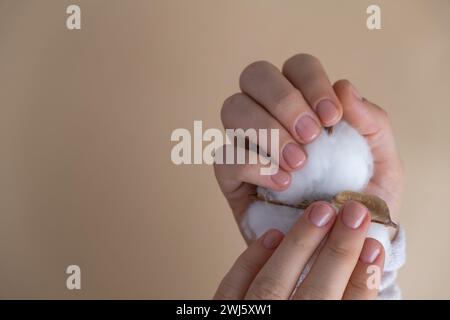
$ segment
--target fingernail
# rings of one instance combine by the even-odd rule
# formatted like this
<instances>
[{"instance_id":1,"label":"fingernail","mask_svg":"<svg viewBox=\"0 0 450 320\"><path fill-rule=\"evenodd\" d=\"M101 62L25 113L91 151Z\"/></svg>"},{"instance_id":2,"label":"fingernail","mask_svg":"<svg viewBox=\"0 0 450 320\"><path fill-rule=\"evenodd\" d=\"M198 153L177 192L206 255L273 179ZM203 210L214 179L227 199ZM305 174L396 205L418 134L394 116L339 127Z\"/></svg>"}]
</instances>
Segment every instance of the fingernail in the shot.
<instances>
[{"instance_id":1,"label":"fingernail","mask_svg":"<svg viewBox=\"0 0 450 320\"><path fill-rule=\"evenodd\" d=\"M298 119L295 125L295 129L298 135L302 140L303 142L308 143L310 142L320 134L321 130L318 123L309 115L305 114Z\"/></svg>"},{"instance_id":2,"label":"fingernail","mask_svg":"<svg viewBox=\"0 0 450 320\"><path fill-rule=\"evenodd\" d=\"M271 176L271 179L278 185L283 187L288 185L290 182L290 175L286 172L280 169L279 169L277 173L276 174Z\"/></svg>"},{"instance_id":3,"label":"fingernail","mask_svg":"<svg viewBox=\"0 0 450 320\"><path fill-rule=\"evenodd\" d=\"M362 97L359 92L356 88L351 82L350 84L351 90L353 94L357 99L362 101Z\"/></svg>"},{"instance_id":4,"label":"fingernail","mask_svg":"<svg viewBox=\"0 0 450 320\"><path fill-rule=\"evenodd\" d=\"M371 239L366 239L362 250L360 256L360 260L365 263L371 264L372 263L377 259L381 252L380 244L375 240Z\"/></svg>"},{"instance_id":5,"label":"fingernail","mask_svg":"<svg viewBox=\"0 0 450 320\"><path fill-rule=\"evenodd\" d=\"M289 143L284 147L283 152L283 157L285 161L286 161L290 168L294 169L299 167L306 159L306 155L300 147L300 146L294 143Z\"/></svg>"},{"instance_id":6,"label":"fingernail","mask_svg":"<svg viewBox=\"0 0 450 320\"><path fill-rule=\"evenodd\" d=\"M332 219L335 214L335 211L330 206L323 203L317 203L312 206L310 213L309 211L309 219L315 226L320 227L325 226Z\"/></svg>"},{"instance_id":7,"label":"fingernail","mask_svg":"<svg viewBox=\"0 0 450 320\"><path fill-rule=\"evenodd\" d=\"M328 99L324 99L319 102L316 106L316 111L322 123L328 124L333 122L339 115L338 109L332 101Z\"/></svg>"},{"instance_id":8,"label":"fingernail","mask_svg":"<svg viewBox=\"0 0 450 320\"><path fill-rule=\"evenodd\" d=\"M353 201L350 201L345 204L343 209L342 216L342 220L344 224L348 227L352 229L356 229L360 227L368 213L366 208L361 204L357 202Z\"/></svg>"},{"instance_id":9,"label":"fingernail","mask_svg":"<svg viewBox=\"0 0 450 320\"><path fill-rule=\"evenodd\" d=\"M274 229L267 231L263 237L263 241L262 242L263 246L267 249L273 249L277 247L281 242L284 236L283 233L275 229Z\"/></svg>"}]
</instances>

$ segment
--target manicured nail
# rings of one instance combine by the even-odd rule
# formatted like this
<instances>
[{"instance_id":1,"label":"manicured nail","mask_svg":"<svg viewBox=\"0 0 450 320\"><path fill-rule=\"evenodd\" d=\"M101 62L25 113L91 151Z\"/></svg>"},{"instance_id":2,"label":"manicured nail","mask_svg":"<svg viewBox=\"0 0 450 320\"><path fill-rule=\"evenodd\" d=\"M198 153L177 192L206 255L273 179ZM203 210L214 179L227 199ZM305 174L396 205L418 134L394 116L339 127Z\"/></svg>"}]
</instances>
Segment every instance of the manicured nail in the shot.
<instances>
[{"instance_id":1,"label":"manicured nail","mask_svg":"<svg viewBox=\"0 0 450 320\"><path fill-rule=\"evenodd\" d=\"M300 146L294 143L288 143L283 149L283 157L285 161L286 161L290 168L294 169L300 167L302 163L306 160L306 156L304 152L300 147Z\"/></svg>"},{"instance_id":2,"label":"manicured nail","mask_svg":"<svg viewBox=\"0 0 450 320\"><path fill-rule=\"evenodd\" d=\"M362 250L360 256L360 260L365 263L370 264L374 262L377 259L381 252L380 243L377 241L373 239L368 238L365 242Z\"/></svg>"},{"instance_id":3,"label":"manicured nail","mask_svg":"<svg viewBox=\"0 0 450 320\"><path fill-rule=\"evenodd\" d=\"M339 116L339 112L336 106L332 101L328 99L324 99L319 102L316 106L316 111L322 123L328 124L333 122Z\"/></svg>"},{"instance_id":4,"label":"manicured nail","mask_svg":"<svg viewBox=\"0 0 450 320\"><path fill-rule=\"evenodd\" d=\"M352 229L356 229L360 227L366 217L368 213L366 207L359 203L354 201L350 201L345 204L343 209L342 216L342 220L344 224L348 227Z\"/></svg>"},{"instance_id":5,"label":"manicured nail","mask_svg":"<svg viewBox=\"0 0 450 320\"><path fill-rule=\"evenodd\" d=\"M320 227L325 226L332 219L335 214L335 213L334 209L330 206L323 203L317 203L312 206L312 207L309 213L309 219L315 226Z\"/></svg>"},{"instance_id":6,"label":"manicured nail","mask_svg":"<svg viewBox=\"0 0 450 320\"><path fill-rule=\"evenodd\" d=\"M362 101L362 97L359 92L354 85L350 83L351 90L353 94L357 99Z\"/></svg>"},{"instance_id":7,"label":"manicured nail","mask_svg":"<svg viewBox=\"0 0 450 320\"><path fill-rule=\"evenodd\" d=\"M290 182L290 175L286 172L280 169L279 169L277 173L276 174L271 176L271 179L278 185L282 187L287 186Z\"/></svg>"},{"instance_id":8,"label":"manicured nail","mask_svg":"<svg viewBox=\"0 0 450 320\"><path fill-rule=\"evenodd\" d=\"M284 236L284 234L276 229L274 229L267 231L263 236L263 240L262 242L263 246L267 249L273 249L277 247L281 242Z\"/></svg>"},{"instance_id":9,"label":"manicured nail","mask_svg":"<svg viewBox=\"0 0 450 320\"><path fill-rule=\"evenodd\" d=\"M309 143L321 133L321 129L319 125L310 115L306 114L300 117L297 121L295 125L295 129L298 135L302 140L305 143Z\"/></svg>"}]
</instances>

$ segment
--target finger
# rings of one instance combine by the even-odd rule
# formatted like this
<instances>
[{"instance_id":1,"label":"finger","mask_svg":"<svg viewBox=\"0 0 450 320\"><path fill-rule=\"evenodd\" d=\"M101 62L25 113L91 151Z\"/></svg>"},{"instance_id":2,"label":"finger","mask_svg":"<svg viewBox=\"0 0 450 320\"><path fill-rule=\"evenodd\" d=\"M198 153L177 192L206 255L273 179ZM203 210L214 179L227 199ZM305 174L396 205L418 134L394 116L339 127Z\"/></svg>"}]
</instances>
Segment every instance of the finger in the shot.
<instances>
[{"instance_id":1,"label":"finger","mask_svg":"<svg viewBox=\"0 0 450 320\"><path fill-rule=\"evenodd\" d=\"M321 250L317 258L310 271L294 295L294 299L312 299L316 300L329 299L341 299L345 289L359 257L370 221L367 209L360 203L351 201L345 204L325 244Z\"/></svg>"},{"instance_id":2,"label":"finger","mask_svg":"<svg viewBox=\"0 0 450 320\"><path fill-rule=\"evenodd\" d=\"M377 298L384 264L384 247L376 240L368 237L365 242L358 262L351 276L343 297L344 300L371 300Z\"/></svg>"},{"instance_id":3,"label":"finger","mask_svg":"<svg viewBox=\"0 0 450 320\"><path fill-rule=\"evenodd\" d=\"M389 148L389 151L395 150L395 144L391 125L386 111L362 97L353 85L347 80L339 80L334 85L335 92L341 101L344 107L344 119L362 135L369 139L369 143L383 145L383 148ZM388 152L385 156L388 156L394 152Z\"/></svg>"},{"instance_id":4,"label":"finger","mask_svg":"<svg viewBox=\"0 0 450 320\"><path fill-rule=\"evenodd\" d=\"M291 295L299 278L301 272L312 255L333 224L336 214L334 209L326 202L318 202L311 205L299 219L284 239L276 251L258 274L250 287L245 299L288 299Z\"/></svg>"},{"instance_id":5,"label":"finger","mask_svg":"<svg viewBox=\"0 0 450 320\"><path fill-rule=\"evenodd\" d=\"M265 175L261 173L265 166L259 162L255 164L250 164L248 159L252 158L251 153L256 160L257 154L254 150L235 148L234 153L242 152L247 160L244 164L219 164L216 162L214 166L216 177L222 189L225 193L229 193L238 187L243 182L248 183L267 188L277 191L281 191L285 189L289 186L291 179L290 174L282 169L278 169L277 173L273 175Z\"/></svg>"},{"instance_id":6,"label":"finger","mask_svg":"<svg viewBox=\"0 0 450 320\"><path fill-rule=\"evenodd\" d=\"M262 107L245 94L239 93L232 96L225 101L222 108L221 115L222 121L225 128L246 130L251 129L255 130L260 129L266 129L269 134L272 128L279 130L279 141L273 141L268 137L267 146L265 151L269 153L273 150L279 149L279 154L280 164L283 169L290 171L302 167L306 161L306 155L303 149L283 126L271 115ZM254 144L258 144L258 135L248 135L249 140ZM272 145L278 142L280 147L276 148Z\"/></svg>"},{"instance_id":7,"label":"finger","mask_svg":"<svg viewBox=\"0 0 450 320\"><path fill-rule=\"evenodd\" d=\"M403 168L401 160L396 147L393 131L386 111L374 104L363 98L348 80L340 80L334 84L335 90L344 107L344 119L362 135L365 137L371 149L375 165L374 169L374 173L370 183L364 191L378 196L384 199L387 203L394 219L399 211L400 200L403 186Z\"/></svg>"},{"instance_id":8,"label":"finger","mask_svg":"<svg viewBox=\"0 0 450 320\"><path fill-rule=\"evenodd\" d=\"M306 54L297 54L286 61L283 67L283 73L290 81L294 86L300 90L303 96L311 107L317 114L321 121L324 127L334 126L342 117L343 109L341 103L336 95L325 71L319 60L313 56Z\"/></svg>"},{"instance_id":9,"label":"finger","mask_svg":"<svg viewBox=\"0 0 450 320\"><path fill-rule=\"evenodd\" d=\"M275 66L265 61L258 61L245 68L240 77L240 86L242 91L250 96L260 104L284 126L297 141L304 144L308 143L315 139L322 132L320 121L303 97L301 93L287 80Z\"/></svg>"},{"instance_id":10,"label":"finger","mask_svg":"<svg viewBox=\"0 0 450 320\"><path fill-rule=\"evenodd\" d=\"M286 189L289 185L291 181L291 177L289 173L280 168L274 175L266 175L261 173L263 168L268 168L260 162L251 165L249 161L245 161L245 164L227 164L223 158L220 165L217 161L214 164L215 175L221 190L225 196L233 212L237 221L241 220L242 216L249 204L253 201L250 196L256 193L256 186L264 187L276 191L281 191ZM259 155L253 150L249 149L242 149L234 147L234 155L237 156L238 152L245 152L245 159L250 159L252 154L255 158ZM216 160L222 158L217 155L221 155L226 158L226 147L224 146L216 152Z\"/></svg>"},{"instance_id":11,"label":"finger","mask_svg":"<svg viewBox=\"0 0 450 320\"><path fill-rule=\"evenodd\" d=\"M258 272L270 257L283 238L284 236L282 232L272 229L267 232L256 241L249 246L240 256L230 270L226 275L219 286L214 296L214 299L223 300L232 300L243 299L248 288Z\"/></svg>"}]
</instances>

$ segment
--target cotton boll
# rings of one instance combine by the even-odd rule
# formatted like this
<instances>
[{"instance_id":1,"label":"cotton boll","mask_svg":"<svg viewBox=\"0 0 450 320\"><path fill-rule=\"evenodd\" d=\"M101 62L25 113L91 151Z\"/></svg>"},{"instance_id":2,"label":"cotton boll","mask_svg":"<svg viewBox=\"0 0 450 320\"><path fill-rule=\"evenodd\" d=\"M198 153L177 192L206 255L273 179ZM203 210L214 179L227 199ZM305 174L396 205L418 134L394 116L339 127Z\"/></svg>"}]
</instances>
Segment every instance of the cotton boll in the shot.
<instances>
[{"instance_id":1,"label":"cotton boll","mask_svg":"<svg viewBox=\"0 0 450 320\"><path fill-rule=\"evenodd\" d=\"M285 206L280 206L260 201L255 201L248 209L243 221L243 228L248 238L258 238L268 230L271 229L277 229L286 234L294 223L295 223L304 210L301 210Z\"/></svg>"},{"instance_id":2,"label":"cotton boll","mask_svg":"<svg viewBox=\"0 0 450 320\"><path fill-rule=\"evenodd\" d=\"M277 200L287 204L297 204L304 200L314 201L318 199L327 200L331 199L334 195L342 191L362 191L372 176L373 168L373 161L370 149L365 139L358 132L345 122L343 121L335 126L331 135L324 132L313 142L305 146L308 157L308 161L304 168L293 173L290 187L286 190L281 192L277 192L262 188L258 188L258 193L272 200Z\"/></svg>"},{"instance_id":3,"label":"cotton boll","mask_svg":"<svg viewBox=\"0 0 450 320\"><path fill-rule=\"evenodd\" d=\"M258 187L257 191L260 196L266 199L279 201L286 204L296 205L304 201L329 200L338 193L344 191L352 191L361 192L367 185L373 173L373 160L370 148L365 138L361 135L345 121L342 121L333 128L333 133L329 134L325 131L313 142L305 146L308 157L307 164L300 170L293 173L291 184L287 190L279 192L264 188ZM255 201L248 209L242 223L242 227L249 238L255 238L260 236L268 230L274 228L286 233L297 220L299 216L303 214L303 210L266 203L262 201ZM379 240L384 246L387 254L390 249L390 243L386 226L372 223L369 232L369 236Z\"/></svg>"}]
</instances>

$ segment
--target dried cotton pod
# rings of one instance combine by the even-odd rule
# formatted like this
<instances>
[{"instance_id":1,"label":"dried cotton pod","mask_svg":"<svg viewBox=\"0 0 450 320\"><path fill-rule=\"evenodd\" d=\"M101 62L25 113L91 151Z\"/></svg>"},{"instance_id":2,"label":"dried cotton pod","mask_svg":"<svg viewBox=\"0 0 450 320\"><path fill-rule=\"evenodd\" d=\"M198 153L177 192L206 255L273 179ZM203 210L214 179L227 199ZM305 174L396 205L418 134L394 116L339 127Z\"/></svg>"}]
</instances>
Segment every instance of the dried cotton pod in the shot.
<instances>
[{"instance_id":1,"label":"dried cotton pod","mask_svg":"<svg viewBox=\"0 0 450 320\"><path fill-rule=\"evenodd\" d=\"M350 201L356 201L361 203L366 206L370 213L372 222L380 223L389 226L396 228L399 226L391 220L389 209L385 201L378 196L356 192L350 191L346 191L339 193L333 198L332 203L339 209L345 202Z\"/></svg>"},{"instance_id":2,"label":"dried cotton pod","mask_svg":"<svg viewBox=\"0 0 450 320\"><path fill-rule=\"evenodd\" d=\"M356 201L361 203L366 206L370 213L372 222L383 224L391 227L398 228L398 225L391 220L389 209L385 201L378 196L350 191L344 191L335 195L330 203L339 209L348 201ZM295 205L289 205L278 201L265 199L259 195L251 195L253 200L261 201L277 205L286 206L298 209L305 209L314 201L303 201L302 203ZM320 199L315 200L319 201Z\"/></svg>"}]
</instances>

